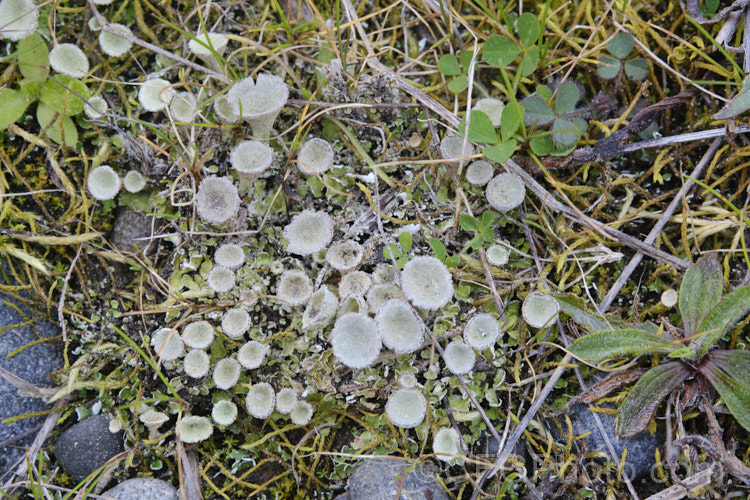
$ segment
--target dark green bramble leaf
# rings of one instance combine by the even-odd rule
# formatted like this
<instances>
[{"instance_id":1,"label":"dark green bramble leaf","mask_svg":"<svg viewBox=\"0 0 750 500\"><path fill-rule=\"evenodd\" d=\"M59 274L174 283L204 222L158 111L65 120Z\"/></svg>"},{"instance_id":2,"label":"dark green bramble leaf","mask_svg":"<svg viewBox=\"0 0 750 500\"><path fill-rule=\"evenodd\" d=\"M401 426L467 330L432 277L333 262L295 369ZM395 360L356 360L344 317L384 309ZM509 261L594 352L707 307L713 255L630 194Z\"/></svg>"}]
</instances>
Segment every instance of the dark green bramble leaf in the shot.
<instances>
[{"instance_id":1,"label":"dark green bramble leaf","mask_svg":"<svg viewBox=\"0 0 750 500\"><path fill-rule=\"evenodd\" d=\"M494 146L483 148L482 153L489 159L498 163L504 163L512 156L516 148L517 144L515 140L511 138L511 140L504 142Z\"/></svg>"},{"instance_id":2,"label":"dark green bramble leaf","mask_svg":"<svg viewBox=\"0 0 750 500\"><path fill-rule=\"evenodd\" d=\"M709 255L701 258L686 270L679 292L679 308L683 322L683 328L688 338L699 332L699 326L719 302L723 291L723 277L716 256Z\"/></svg>"},{"instance_id":3,"label":"dark green bramble leaf","mask_svg":"<svg viewBox=\"0 0 750 500\"><path fill-rule=\"evenodd\" d=\"M620 32L613 37L609 42L607 50L616 58L623 59L627 57L633 49L634 45L634 41L630 33Z\"/></svg>"},{"instance_id":4,"label":"dark green bramble leaf","mask_svg":"<svg viewBox=\"0 0 750 500\"><path fill-rule=\"evenodd\" d=\"M435 255L441 262L445 262L447 254L445 247L442 242L434 238L429 239L429 244Z\"/></svg>"},{"instance_id":5,"label":"dark green bramble leaf","mask_svg":"<svg viewBox=\"0 0 750 500\"><path fill-rule=\"evenodd\" d=\"M41 87L46 80L49 74L49 64L48 60L49 52L46 41L39 33L35 33L18 42L17 48L19 69L24 78L35 82Z\"/></svg>"},{"instance_id":6,"label":"dark green bramble leaf","mask_svg":"<svg viewBox=\"0 0 750 500\"><path fill-rule=\"evenodd\" d=\"M519 65L519 71L521 76L525 77L530 75L536 71L538 64L539 59L539 55L537 50L527 50L523 55L521 61Z\"/></svg>"},{"instance_id":7,"label":"dark green bramble leaf","mask_svg":"<svg viewBox=\"0 0 750 500\"><path fill-rule=\"evenodd\" d=\"M697 329L702 336L694 341L694 345L698 354L702 355L724 335L728 332L730 328L750 310L750 286L744 286L733 291L723 298L708 314Z\"/></svg>"},{"instance_id":8,"label":"dark green bramble leaf","mask_svg":"<svg viewBox=\"0 0 750 500\"><path fill-rule=\"evenodd\" d=\"M609 56L603 56L598 59L599 63L597 66L597 72L599 76L605 79L612 79L617 77L620 71L621 63L619 59Z\"/></svg>"},{"instance_id":9,"label":"dark green bramble leaf","mask_svg":"<svg viewBox=\"0 0 750 500\"><path fill-rule=\"evenodd\" d=\"M563 115L573 111L580 97L580 92L577 86L571 82L563 82L557 89L555 101L555 113L558 115Z\"/></svg>"},{"instance_id":10,"label":"dark green bramble leaf","mask_svg":"<svg viewBox=\"0 0 750 500\"><path fill-rule=\"evenodd\" d=\"M584 128L587 126L585 121L581 119L570 119L572 120L558 118L554 120L551 130L553 132L552 137L556 145L563 146L573 146L584 132Z\"/></svg>"},{"instance_id":11,"label":"dark green bramble leaf","mask_svg":"<svg viewBox=\"0 0 750 500\"><path fill-rule=\"evenodd\" d=\"M444 75L449 76L455 76L461 74L461 68L458 61L457 57L453 54L445 54L439 59L438 64L438 68L440 72Z\"/></svg>"},{"instance_id":12,"label":"dark green bramble leaf","mask_svg":"<svg viewBox=\"0 0 750 500\"><path fill-rule=\"evenodd\" d=\"M484 60L493 67L498 67L505 66L513 62L520 52L520 49L515 42L503 36L495 34L488 38L484 45L483 54Z\"/></svg>"},{"instance_id":13,"label":"dark green bramble leaf","mask_svg":"<svg viewBox=\"0 0 750 500\"><path fill-rule=\"evenodd\" d=\"M620 416L618 424L618 435L624 438L631 438L646 428L661 400L676 387L685 381L691 373L679 360L662 364L649 370L641 377L623 403L620 409Z\"/></svg>"},{"instance_id":14,"label":"dark green bramble leaf","mask_svg":"<svg viewBox=\"0 0 750 500\"><path fill-rule=\"evenodd\" d=\"M41 101L37 106L37 120L41 128L44 129L51 123L50 127L47 130L47 135L55 142L59 144L63 144L63 134L65 145L74 149L78 141L78 133L74 123L68 116L62 116L51 107ZM57 118L52 122L56 114Z\"/></svg>"},{"instance_id":15,"label":"dark green bramble leaf","mask_svg":"<svg viewBox=\"0 0 750 500\"><path fill-rule=\"evenodd\" d=\"M725 404L732 414L745 429L750 431L750 375L748 371L748 363L750 363L750 351L714 351L709 354L710 359L700 365L699 370L709 381L721 396Z\"/></svg>"},{"instance_id":16,"label":"dark green bramble leaf","mask_svg":"<svg viewBox=\"0 0 750 500\"><path fill-rule=\"evenodd\" d=\"M523 46L527 48L534 44L538 38L540 29L538 20L534 15L528 12L524 12L519 18L516 25L520 40Z\"/></svg>"},{"instance_id":17,"label":"dark green bramble leaf","mask_svg":"<svg viewBox=\"0 0 750 500\"><path fill-rule=\"evenodd\" d=\"M553 121L555 116L555 113L546 101L540 97L536 96L531 96L524 100L523 104L524 112L523 120L525 124L529 126L534 125L538 126L545 125ZM510 107L506 105L506 109Z\"/></svg>"},{"instance_id":18,"label":"dark green bramble leaf","mask_svg":"<svg viewBox=\"0 0 750 500\"><path fill-rule=\"evenodd\" d=\"M468 83L469 83L467 75L460 75L455 78L449 82L447 86L450 91L456 94L462 92L468 88Z\"/></svg>"},{"instance_id":19,"label":"dark green bramble leaf","mask_svg":"<svg viewBox=\"0 0 750 500\"><path fill-rule=\"evenodd\" d=\"M4 88L0 90L0 129L5 129L11 124L15 122L22 117L31 101L25 94L9 88Z\"/></svg>"},{"instance_id":20,"label":"dark green bramble leaf","mask_svg":"<svg viewBox=\"0 0 750 500\"><path fill-rule=\"evenodd\" d=\"M671 353L681 347L655 334L635 328L629 328L596 332L581 337L569 346L569 351L575 356L583 360L591 362L600 362L607 359L620 356L634 356L649 352Z\"/></svg>"},{"instance_id":21,"label":"dark green bramble leaf","mask_svg":"<svg viewBox=\"0 0 750 500\"><path fill-rule=\"evenodd\" d=\"M507 142L516 132L520 126L521 122L521 114L517 106L514 103L510 103L504 107L501 116L501 125L500 129L502 142Z\"/></svg>"},{"instance_id":22,"label":"dark green bramble leaf","mask_svg":"<svg viewBox=\"0 0 750 500\"><path fill-rule=\"evenodd\" d=\"M404 254L408 253L412 247L412 237L410 233L406 232L401 232L398 237L399 242L402 250L403 250Z\"/></svg>"},{"instance_id":23,"label":"dark green bramble leaf","mask_svg":"<svg viewBox=\"0 0 750 500\"><path fill-rule=\"evenodd\" d=\"M478 231L479 227L479 223L474 217L464 214L459 217L459 225L465 230L470 232L474 232Z\"/></svg>"},{"instance_id":24,"label":"dark green bramble leaf","mask_svg":"<svg viewBox=\"0 0 750 500\"><path fill-rule=\"evenodd\" d=\"M490 119L484 111L475 110L471 110L471 119L469 127L468 139L471 141L481 143L493 144L497 142L497 135ZM459 126L459 133L463 136L465 129L465 118Z\"/></svg>"},{"instance_id":25,"label":"dark green bramble leaf","mask_svg":"<svg viewBox=\"0 0 750 500\"><path fill-rule=\"evenodd\" d=\"M90 95L86 86L78 80L65 75L55 75L54 79L50 78L41 89L40 94L40 100L58 112L65 112L66 116L73 116L83 111L84 102L79 96L88 99Z\"/></svg>"},{"instance_id":26,"label":"dark green bramble leaf","mask_svg":"<svg viewBox=\"0 0 750 500\"><path fill-rule=\"evenodd\" d=\"M626 61L624 65L625 74L632 80L642 80L646 78L648 71L648 66L646 61L640 58L637 58Z\"/></svg>"}]
</instances>

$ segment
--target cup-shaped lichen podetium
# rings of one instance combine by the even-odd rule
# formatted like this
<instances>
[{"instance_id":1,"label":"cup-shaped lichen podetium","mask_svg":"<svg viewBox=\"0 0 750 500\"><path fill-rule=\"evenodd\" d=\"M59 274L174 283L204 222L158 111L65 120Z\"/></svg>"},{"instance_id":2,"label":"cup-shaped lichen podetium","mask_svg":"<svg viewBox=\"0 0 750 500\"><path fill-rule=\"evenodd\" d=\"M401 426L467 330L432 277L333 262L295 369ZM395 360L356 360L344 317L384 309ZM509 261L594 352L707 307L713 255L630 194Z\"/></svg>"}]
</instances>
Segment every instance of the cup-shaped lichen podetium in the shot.
<instances>
[{"instance_id":1,"label":"cup-shaped lichen podetium","mask_svg":"<svg viewBox=\"0 0 750 500\"><path fill-rule=\"evenodd\" d=\"M188 47L191 53L196 54L207 67L219 73L223 73L223 69L220 64L216 56L220 56L224 54L228 44L228 39L224 34L218 33L200 33L188 42Z\"/></svg>"},{"instance_id":2,"label":"cup-shaped lichen podetium","mask_svg":"<svg viewBox=\"0 0 750 500\"><path fill-rule=\"evenodd\" d=\"M226 96L231 106L236 110L237 114L249 123L256 138L263 139L270 137L273 124L281 109L286 104L288 97L288 89L282 78L268 74L260 74L255 81L250 76L235 83L233 87L227 92Z\"/></svg>"},{"instance_id":3,"label":"cup-shaped lichen podetium","mask_svg":"<svg viewBox=\"0 0 750 500\"><path fill-rule=\"evenodd\" d=\"M229 220L236 215L240 208L240 198L237 189L229 178L223 177L211 176L206 178L200 183L196 197L196 210L201 218L212 224L221 224Z\"/></svg>"},{"instance_id":4,"label":"cup-shaped lichen podetium","mask_svg":"<svg viewBox=\"0 0 750 500\"><path fill-rule=\"evenodd\" d=\"M234 170L239 174L240 180L240 192L244 194L249 194L252 189L254 181L258 179L272 165L274 158L274 150L267 144L257 140L247 140L239 143L230 153L230 162Z\"/></svg>"}]
</instances>

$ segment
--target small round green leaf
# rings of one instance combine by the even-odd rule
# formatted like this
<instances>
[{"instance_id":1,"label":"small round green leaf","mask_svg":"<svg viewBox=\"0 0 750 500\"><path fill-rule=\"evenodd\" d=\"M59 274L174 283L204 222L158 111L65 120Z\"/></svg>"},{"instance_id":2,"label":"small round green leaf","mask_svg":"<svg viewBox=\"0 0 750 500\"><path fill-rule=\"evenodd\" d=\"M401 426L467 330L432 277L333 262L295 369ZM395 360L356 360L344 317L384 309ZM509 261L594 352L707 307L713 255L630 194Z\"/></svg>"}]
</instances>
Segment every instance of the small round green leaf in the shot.
<instances>
[{"instance_id":1,"label":"small round green leaf","mask_svg":"<svg viewBox=\"0 0 750 500\"><path fill-rule=\"evenodd\" d=\"M555 114L547 102L538 96L531 96L523 102L524 113L523 120L526 125L535 125L539 126L547 124L553 121ZM506 105L506 109L510 107Z\"/></svg>"},{"instance_id":2,"label":"small round green leaf","mask_svg":"<svg viewBox=\"0 0 750 500\"><path fill-rule=\"evenodd\" d=\"M521 117L517 105L513 103L510 103L504 107L501 116L501 139L503 142L507 141L513 136L520 125L521 121ZM522 108L520 111L523 112Z\"/></svg>"},{"instance_id":3,"label":"small round green leaf","mask_svg":"<svg viewBox=\"0 0 750 500\"><path fill-rule=\"evenodd\" d=\"M565 82L560 84L556 92L555 111L557 115L563 115L573 111L580 97L580 93L578 88L573 82Z\"/></svg>"},{"instance_id":4,"label":"small round green leaf","mask_svg":"<svg viewBox=\"0 0 750 500\"><path fill-rule=\"evenodd\" d=\"M505 37L498 35L493 35L484 43L483 59L489 64L494 67L498 67L505 66L513 62L519 54L521 50L515 42Z\"/></svg>"},{"instance_id":5,"label":"small round green leaf","mask_svg":"<svg viewBox=\"0 0 750 500\"><path fill-rule=\"evenodd\" d=\"M556 145L565 146L570 146L576 143L580 136L580 131L574 122L570 120L558 118L554 120L551 130L552 132L552 138Z\"/></svg>"},{"instance_id":6,"label":"small round green leaf","mask_svg":"<svg viewBox=\"0 0 750 500\"><path fill-rule=\"evenodd\" d=\"M22 93L12 89L4 88L0 90L0 129L5 129L11 124L16 122L23 115L31 100Z\"/></svg>"},{"instance_id":7,"label":"small round green leaf","mask_svg":"<svg viewBox=\"0 0 750 500\"><path fill-rule=\"evenodd\" d=\"M619 59L609 56L603 56L599 59L599 63L597 66L597 72L600 77L606 79L612 79L617 77L620 71L621 63Z\"/></svg>"},{"instance_id":8,"label":"small round green leaf","mask_svg":"<svg viewBox=\"0 0 750 500\"><path fill-rule=\"evenodd\" d=\"M35 82L41 87L44 83L50 73L48 59L49 51L45 39L38 33L34 33L18 42L17 52L19 69L24 78Z\"/></svg>"},{"instance_id":9,"label":"small round green leaf","mask_svg":"<svg viewBox=\"0 0 750 500\"><path fill-rule=\"evenodd\" d=\"M517 22L517 28L521 42L524 47L529 47L537 41L540 29L538 20L534 15L528 12L524 12L519 18Z\"/></svg>"},{"instance_id":10,"label":"small round green leaf","mask_svg":"<svg viewBox=\"0 0 750 500\"><path fill-rule=\"evenodd\" d=\"M494 146L483 148L482 153L489 159L499 163L504 163L512 156L516 148L517 144L515 140L511 139L511 140L504 142Z\"/></svg>"},{"instance_id":11,"label":"small round green leaf","mask_svg":"<svg viewBox=\"0 0 750 500\"><path fill-rule=\"evenodd\" d=\"M626 61L624 67L625 72L628 77L633 80L642 80L646 78L648 71L648 66L646 61L640 58L637 58Z\"/></svg>"},{"instance_id":12,"label":"small round green leaf","mask_svg":"<svg viewBox=\"0 0 750 500\"><path fill-rule=\"evenodd\" d=\"M521 76L528 76L534 72L537 68L539 60L539 55L537 49L532 49L526 51L523 55L521 61L519 65L519 69Z\"/></svg>"},{"instance_id":13,"label":"small round green leaf","mask_svg":"<svg viewBox=\"0 0 750 500\"><path fill-rule=\"evenodd\" d=\"M67 116L62 116L54 109L41 101L37 106L37 120L41 128L45 128L50 125L47 131L48 137L58 144L62 144L64 139L65 145L74 149L78 141L78 133L74 122ZM56 114L57 118L52 122Z\"/></svg>"},{"instance_id":14,"label":"small round green leaf","mask_svg":"<svg viewBox=\"0 0 750 500\"><path fill-rule=\"evenodd\" d=\"M633 37L628 33L620 32L611 39L608 45L608 51L617 58L622 59L628 56L633 49L634 45Z\"/></svg>"},{"instance_id":15,"label":"small round green leaf","mask_svg":"<svg viewBox=\"0 0 750 500\"><path fill-rule=\"evenodd\" d=\"M438 68L440 72L444 75L449 76L453 76L461 74L461 69L457 57L453 54L445 54L439 59L438 64Z\"/></svg>"},{"instance_id":16,"label":"small round green leaf","mask_svg":"<svg viewBox=\"0 0 750 500\"><path fill-rule=\"evenodd\" d=\"M459 75L448 83L448 88L451 92L455 93L459 93L464 91L468 86L468 77L465 75Z\"/></svg>"},{"instance_id":17,"label":"small round green leaf","mask_svg":"<svg viewBox=\"0 0 750 500\"><path fill-rule=\"evenodd\" d=\"M497 135L490 119L484 112L477 110L471 110L471 117L468 138L471 141L480 143L493 144L497 142ZM459 128L460 133L465 128L465 119Z\"/></svg>"},{"instance_id":18,"label":"small round green leaf","mask_svg":"<svg viewBox=\"0 0 750 500\"><path fill-rule=\"evenodd\" d=\"M58 112L65 112L66 115L71 116L81 113L84 107L84 102L79 96L87 100L90 96L87 86L78 80L68 76L58 74L52 79L47 80L40 92L40 100Z\"/></svg>"}]
</instances>

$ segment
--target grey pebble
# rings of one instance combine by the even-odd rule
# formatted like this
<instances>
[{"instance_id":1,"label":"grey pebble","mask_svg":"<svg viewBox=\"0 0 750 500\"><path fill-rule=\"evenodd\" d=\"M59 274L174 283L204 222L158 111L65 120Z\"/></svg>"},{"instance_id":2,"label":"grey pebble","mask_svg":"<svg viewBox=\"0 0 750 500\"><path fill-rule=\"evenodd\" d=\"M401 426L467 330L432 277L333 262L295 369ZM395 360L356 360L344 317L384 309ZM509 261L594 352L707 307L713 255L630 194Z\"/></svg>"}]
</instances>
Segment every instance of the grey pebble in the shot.
<instances>
[{"instance_id":1,"label":"grey pebble","mask_svg":"<svg viewBox=\"0 0 750 500\"><path fill-rule=\"evenodd\" d=\"M0 294L0 366L26 381L35 385L48 387L52 385L50 374L62 367L62 356L59 348L48 343L39 343L26 348L8 358L8 354L42 338L54 337L60 335L60 329L56 324L40 318L40 314L33 312L8 295ZM12 423L4 424L3 420L16 416L43 411L50 407L42 399L20 396L16 388L0 376L0 475L4 474L25 455L25 447L32 443L36 435L35 431L44 421L44 416L22 419ZM9 304L13 304L19 308L21 314ZM11 328L7 328L13 325L24 325Z\"/></svg>"},{"instance_id":2,"label":"grey pebble","mask_svg":"<svg viewBox=\"0 0 750 500\"><path fill-rule=\"evenodd\" d=\"M391 500L395 498L398 490L400 481L395 479L412 464L401 460L385 458L365 459L363 464L353 473L348 482L348 490L349 500ZM423 500L428 497L437 500L450 500L448 496L436 478L436 471L424 465L418 465L404 475L400 493L401 500Z\"/></svg>"},{"instance_id":3,"label":"grey pebble","mask_svg":"<svg viewBox=\"0 0 750 500\"><path fill-rule=\"evenodd\" d=\"M618 459L622 456L623 450L627 447L626 463L624 473L628 473L631 480L647 476L655 462L655 449L664 445L664 434L659 432L652 435L647 430L629 439L622 439L617 437L616 428L616 414L597 412L605 431L611 442ZM605 441L598 429L594 417L594 413L588 409L588 404L576 403L569 408L569 414L572 424L574 437L591 432L585 439L589 451L603 451L609 456ZM553 431L557 428L553 426Z\"/></svg>"},{"instance_id":4,"label":"grey pebble","mask_svg":"<svg viewBox=\"0 0 750 500\"><path fill-rule=\"evenodd\" d=\"M111 497L117 500L179 500L179 495L177 490L170 484L164 481L153 478L135 478L123 482L103 493L103 496Z\"/></svg>"},{"instance_id":5,"label":"grey pebble","mask_svg":"<svg viewBox=\"0 0 750 500\"><path fill-rule=\"evenodd\" d=\"M81 481L98 468L105 464L111 457L123 451L123 439L122 432L114 433L110 432L109 427L110 418L106 415L102 414L90 417L77 423L63 433L58 439L55 445L55 455L62 468L76 481Z\"/></svg>"}]
</instances>

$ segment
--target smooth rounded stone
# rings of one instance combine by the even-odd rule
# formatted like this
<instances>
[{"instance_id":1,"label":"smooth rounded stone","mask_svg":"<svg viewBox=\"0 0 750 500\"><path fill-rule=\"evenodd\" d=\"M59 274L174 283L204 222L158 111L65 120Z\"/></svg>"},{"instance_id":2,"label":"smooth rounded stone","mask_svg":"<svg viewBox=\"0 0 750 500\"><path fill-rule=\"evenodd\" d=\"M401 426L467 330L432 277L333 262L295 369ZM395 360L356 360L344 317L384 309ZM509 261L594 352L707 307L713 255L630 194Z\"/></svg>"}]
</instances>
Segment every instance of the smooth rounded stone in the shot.
<instances>
[{"instance_id":1,"label":"smooth rounded stone","mask_svg":"<svg viewBox=\"0 0 750 500\"><path fill-rule=\"evenodd\" d=\"M26 348L11 357L8 354L42 338L50 338L60 335L60 327L49 321L41 319L30 324L24 324L41 316L33 312L8 295L0 294L0 366L24 380L37 386L52 386L50 374L62 367L63 360L59 347L48 343L39 343ZM1 421L12 417L46 410L50 407L42 399L20 396L16 388L0 376L0 476L4 474L25 455L25 446L30 446L35 437L35 431L44 421L44 416L29 418L6 424ZM19 308L24 317L14 308L4 302L12 303ZM11 328L12 325L24 325ZM8 283L14 286L18 283Z\"/></svg>"},{"instance_id":2,"label":"smooth rounded stone","mask_svg":"<svg viewBox=\"0 0 750 500\"><path fill-rule=\"evenodd\" d=\"M405 470L409 468L411 464L401 460L385 458L365 459L363 464L353 473L348 482L348 490L349 500L368 500L391 499L396 498L400 481L395 479ZM428 497L437 500L450 500L448 496L436 478L436 472L424 465L418 465L404 475L400 493L400 500L423 500Z\"/></svg>"},{"instance_id":3,"label":"smooth rounded stone","mask_svg":"<svg viewBox=\"0 0 750 500\"><path fill-rule=\"evenodd\" d=\"M104 492L103 496L110 497L116 500L179 500L179 493L172 485L167 482L153 478L136 478L127 480Z\"/></svg>"},{"instance_id":4,"label":"smooth rounded stone","mask_svg":"<svg viewBox=\"0 0 750 500\"><path fill-rule=\"evenodd\" d=\"M618 438L616 432L616 414L596 412L600 419L603 427L611 442L618 460L622 455L623 449L627 447L627 452L625 468L623 472L628 474L631 480L648 477L655 462L655 449L664 445L665 439L663 432L658 431L652 436L647 429L630 439ZM585 439L589 452L600 451L609 455L605 441L598 429L593 412L588 409L588 405L583 403L574 403L567 411L572 424L574 438L585 433L590 433ZM557 426L551 424L551 430L558 439L565 439L565 436L560 436ZM558 419L565 430L564 416L559 416ZM615 408L611 405L605 404L601 407Z\"/></svg>"},{"instance_id":5,"label":"smooth rounded stone","mask_svg":"<svg viewBox=\"0 0 750 500\"><path fill-rule=\"evenodd\" d=\"M152 234L152 225L153 217L149 216L143 212L129 207L119 208L111 229L109 241L122 252L133 253L146 248L150 241L149 239ZM157 231L161 221L157 218L154 230ZM153 250L153 245L147 250Z\"/></svg>"},{"instance_id":6,"label":"smooth rounded stone","mask_svg":"<svg viewBox=\"0 0 750 500\"><path fill-rule=\"evenodd\" d=\"M55 445L55 455L62 468L76 481L81 481L98 468L105 464L111 457L123 451L123 439L122 432L114 433L110 432L109 427L110 418L106 415L102 414L87 418L77 423L63 433L58 439Z\"/></svg>"}]
</instances>

